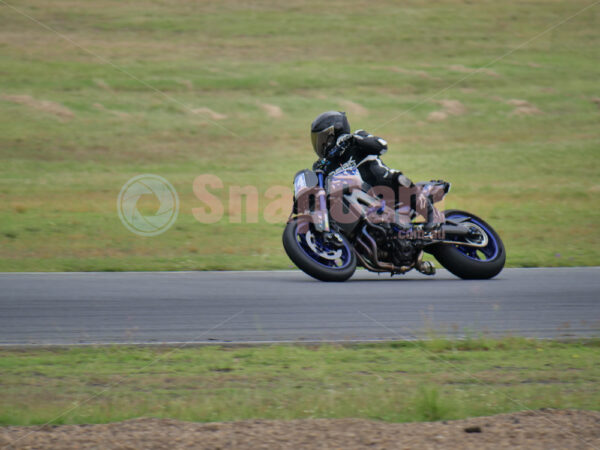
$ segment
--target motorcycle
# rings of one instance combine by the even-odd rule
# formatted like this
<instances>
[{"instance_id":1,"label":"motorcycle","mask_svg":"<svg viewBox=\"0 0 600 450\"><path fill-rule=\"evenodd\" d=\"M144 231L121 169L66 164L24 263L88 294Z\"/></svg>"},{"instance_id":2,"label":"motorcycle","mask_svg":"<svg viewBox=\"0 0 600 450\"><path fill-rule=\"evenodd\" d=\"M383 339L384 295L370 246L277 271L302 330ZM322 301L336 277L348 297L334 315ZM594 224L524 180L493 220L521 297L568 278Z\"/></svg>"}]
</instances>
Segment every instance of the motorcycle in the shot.
<instances>
[{"instance_id":1,"label":"motorcycle","mask_svg":"<svg viewBox=\"0 0 600 450\"><path fill-rule=\"evenodd\" d=\"M431 262L423 260L424 253L430 253L446 270L463 279L489 279L500 273L504 266L506 254L500 235L485 221L472 213L460 210L439 211L435 206L449 192L450 184L441 180L413 184L400 188L397 194L385 186L373 187L365 185L355 163L349 163L326 175L321 171L301 170L294 176L294 206L282 235L284 250L295 265L307 274L321 281L345 281L353 275L357 266L379 273L402 274L414 269L426 275L435 275L435 268Z\"/></svg>"}]
</instances>

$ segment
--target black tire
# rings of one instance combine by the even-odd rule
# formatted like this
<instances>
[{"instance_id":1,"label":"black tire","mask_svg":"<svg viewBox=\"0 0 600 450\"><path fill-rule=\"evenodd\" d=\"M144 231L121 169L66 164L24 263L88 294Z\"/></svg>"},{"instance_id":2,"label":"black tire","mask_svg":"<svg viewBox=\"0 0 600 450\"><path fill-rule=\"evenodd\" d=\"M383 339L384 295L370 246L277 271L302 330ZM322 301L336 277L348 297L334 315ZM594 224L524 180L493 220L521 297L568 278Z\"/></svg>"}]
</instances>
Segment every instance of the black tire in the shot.
<instances>
[{"instance_id":1,"label":"black tire","mask_svg":"<svg viewBox=\"0 0 600 450\"><path fill-rule=\"evenodd\" d=\"M353 249L350 243L342 235L341 238L347 246L350 252L350 262L346 267L340 268L330 268L322 265L307 255L300 245L296 238L297 220L292 220L285 227L282 238L284 248L288 256L297 267L312 277L322 281L331 282L340 282L349 279L355 271L356 267L356 257Z\"/></svg>"},{"instance_id":2,"label":"black tire","mask_svg":"<svg viewBox=\"0 0 600 450\"><path fill-rule=\"evenodd\" d=\"M471 213L459 210L448 210L444 212L447 217L454 215L459 215L469 217L474 219L482 225L493 237L497 245L498 253L491 259L483 261L474 260L460 251L456 246L449 244L438 244L429 248L428 251L439 261L442 266L455 275L463 279L490 279L500 273L504 266L506 257L505 249L502 240L494 229L482 219Z\"/></svg>"}]
</instances>

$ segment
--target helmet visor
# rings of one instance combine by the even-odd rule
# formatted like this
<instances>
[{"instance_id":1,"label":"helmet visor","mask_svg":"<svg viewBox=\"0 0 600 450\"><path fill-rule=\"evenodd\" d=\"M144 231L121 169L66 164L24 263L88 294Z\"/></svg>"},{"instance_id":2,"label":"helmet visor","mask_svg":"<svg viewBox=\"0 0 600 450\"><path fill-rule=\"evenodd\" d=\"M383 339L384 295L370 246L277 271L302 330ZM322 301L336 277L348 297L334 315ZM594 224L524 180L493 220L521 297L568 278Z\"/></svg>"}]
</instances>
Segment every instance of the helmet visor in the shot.
<instances>
[{"instance_id":1,"label":"helmet visor","mask_svg":"<svg viewBox=\"0 0 600 450\"><path fill-rule=\"evenodd\" d=\"M328 147L332 145L335 139L335 131L334 126L331 126L319 132L311 132L311 139L313 148L316 153L320 158L324 158L327 153Z\"/></svg>"}]
</instances>

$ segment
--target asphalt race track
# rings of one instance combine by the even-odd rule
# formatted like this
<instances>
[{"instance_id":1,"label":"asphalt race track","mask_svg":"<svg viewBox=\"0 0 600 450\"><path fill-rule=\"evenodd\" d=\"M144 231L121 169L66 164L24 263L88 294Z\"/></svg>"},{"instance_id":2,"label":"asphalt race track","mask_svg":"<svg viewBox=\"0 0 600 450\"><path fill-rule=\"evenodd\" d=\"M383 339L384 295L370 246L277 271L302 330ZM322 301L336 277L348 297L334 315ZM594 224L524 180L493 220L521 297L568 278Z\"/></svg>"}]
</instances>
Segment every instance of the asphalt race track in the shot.
<instances>
[{"instance_id":1,"label":"asphalt race track","mask_svg":"<svg viewBox=\"0 0 600 450\"><path fill-rule=\"evenodd\" d=\"M391 340L423 338L431 335L460 337L487 334L496 336L515 335L543 338L600 337L600 267L568 268L505 269L496 279L484 281L463 281L442 270L433 278L414 273L392 277L359 271L346 283L324 283L313 280L299 271L253 272L31 273L0 273L0 345L32 345L118 343L197 343L348 340Z\"/></svg>"}]
</instances>

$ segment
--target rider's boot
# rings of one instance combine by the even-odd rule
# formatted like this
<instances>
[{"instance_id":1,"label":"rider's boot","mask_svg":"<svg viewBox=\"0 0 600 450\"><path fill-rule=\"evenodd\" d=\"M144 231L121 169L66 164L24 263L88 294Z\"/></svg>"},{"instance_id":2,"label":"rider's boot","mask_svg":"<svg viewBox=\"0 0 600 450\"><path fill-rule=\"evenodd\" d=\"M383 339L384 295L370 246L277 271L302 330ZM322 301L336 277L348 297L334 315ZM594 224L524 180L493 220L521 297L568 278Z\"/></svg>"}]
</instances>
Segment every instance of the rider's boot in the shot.
<instances>
[{"instance_id":1,"label":"rider's boot","mask_svg":"<svg viewBox=\"0 0 600 450\"><path fill-rule=\"evenodd\" d=\"M437 272L433 264L429 261L422 261L423 253L421 250L416 262L415 267L417 270L425 275L433 275Z\"/></svg>"}]
</instances>

